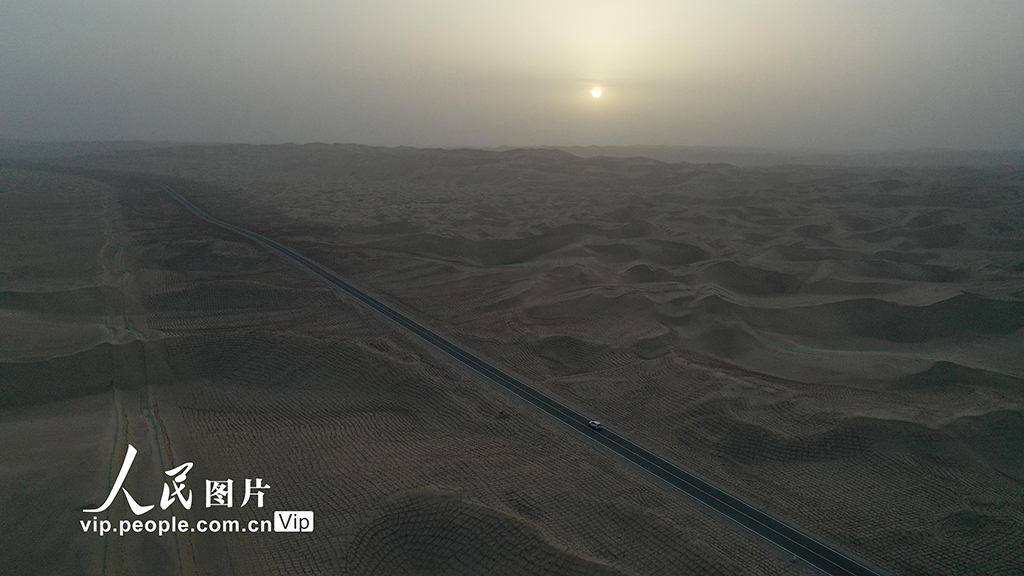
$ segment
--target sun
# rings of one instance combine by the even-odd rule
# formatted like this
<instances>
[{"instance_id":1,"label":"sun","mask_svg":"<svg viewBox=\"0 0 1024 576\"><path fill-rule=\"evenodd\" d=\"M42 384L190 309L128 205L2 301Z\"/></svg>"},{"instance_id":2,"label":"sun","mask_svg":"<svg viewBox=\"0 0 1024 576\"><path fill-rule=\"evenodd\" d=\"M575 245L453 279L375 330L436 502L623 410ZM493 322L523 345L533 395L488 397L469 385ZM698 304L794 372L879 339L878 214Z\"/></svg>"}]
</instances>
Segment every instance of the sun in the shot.
<instances>
[{"instance_id":1,"label":"sun","mask_svg":"<svg viewBox=\"0 0 1024 576\"><path fill-rule=\"evenodd\" d=\"M595 98L600 98L602 94L602 90L599 88L595 88L591 90L591 95Z\"/></svg>"}]
</instances>

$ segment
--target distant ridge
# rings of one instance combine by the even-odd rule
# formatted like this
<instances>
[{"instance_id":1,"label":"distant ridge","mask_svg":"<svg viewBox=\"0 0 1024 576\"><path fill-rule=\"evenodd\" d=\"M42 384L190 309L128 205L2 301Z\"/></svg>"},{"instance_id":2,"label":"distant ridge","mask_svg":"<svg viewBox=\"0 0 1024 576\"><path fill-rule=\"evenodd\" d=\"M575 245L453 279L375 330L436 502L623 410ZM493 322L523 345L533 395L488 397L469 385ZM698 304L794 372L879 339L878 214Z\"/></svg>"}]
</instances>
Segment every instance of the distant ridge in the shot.
<instances>
[{"instance_id":1,"label":"distant ridge","mask_svg":"<svg viewBox=\"0 0 1024 576\"><path fill-rule=\"evenodd\" d=\"M930 149L895 151L820 152L810 150L726 147L638 146L551 146L522 147L524 148L557 149L585 158L601 156L618 157L645 157L665 162L683 162L701 164L725 163L740 166L766 166L796 164L831 166L905 167L956 166L1024 166L1024 150L1007 150L1003 151ZM497 151L507 151L517 147L501 146L486 149Z\"/></svg>"},{"instance_id":2,"label":"distant ridge","mask_svg":"<svg viewBox=\"0 0 1024 576\"><path fill-rule=\"evenodd\" d=\"M761 167L785 165L814 165L818 166L894 168L972 166L981 167L1011 166L1024 168L1024 150L971 150L929 149L894 151L818 151L802 149L648 145L644 146L544 146L453 147L444 149L475 150L497 152L520 150L557 150L583 158L605 157L621 158L642 157L668 163L727 164L744 167ZM164 148L238 146L243 144L133 140L129 141L73 141L67 142L0 139L0 158L16 160L33 160L70 157ZM322 147L349 146L369 149L436 150L440 148L397 146L372 146L349 143L332 143L310 142L305 146ZM288 142L261 146L296 147L300 144Z\"/></svg>"},{"instance_id":3,"label":"distant ridge","mask_svg":"<svg viewBox=\"0 0 1024 576\"><path fill-rule=\"evenodd\" d=\"M0 158L20 160L32 160L36 159L70 157L91 154L102 154L133 150L174 147L187 145L187 143L167 141L143 141L139 140L123 141L44 141L9 139L0 139Z\"/></svg>"}]
</instances>

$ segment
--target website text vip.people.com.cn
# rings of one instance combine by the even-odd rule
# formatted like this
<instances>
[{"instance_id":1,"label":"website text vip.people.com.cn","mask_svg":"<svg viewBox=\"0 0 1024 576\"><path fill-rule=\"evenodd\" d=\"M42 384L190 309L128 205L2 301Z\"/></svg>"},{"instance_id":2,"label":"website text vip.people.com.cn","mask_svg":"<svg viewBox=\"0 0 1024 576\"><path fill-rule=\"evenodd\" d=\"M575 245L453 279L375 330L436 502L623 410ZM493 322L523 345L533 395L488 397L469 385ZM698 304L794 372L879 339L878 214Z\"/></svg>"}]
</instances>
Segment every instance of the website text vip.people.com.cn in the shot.
<instances>
[{"instance_id":1,"label":"website text vip.people.com.cn","mask_svg":"<svg viewBox=\"0 0 1024 576\"><path fill-rule=\"evenodd\" d=\"M104 536L108 534L124 535L134 533L156 534L160 536L167 534L190 532L207 533L256 533L279 532L312 532L314 527L314 515L312 511L276 511L272 519L242 521L238 520L199 520L193 524L184 519L178 519L174 516L168 519L134 519L109 520L96 517L79 521L83 532Z\"/></svg>"}]
</instances>

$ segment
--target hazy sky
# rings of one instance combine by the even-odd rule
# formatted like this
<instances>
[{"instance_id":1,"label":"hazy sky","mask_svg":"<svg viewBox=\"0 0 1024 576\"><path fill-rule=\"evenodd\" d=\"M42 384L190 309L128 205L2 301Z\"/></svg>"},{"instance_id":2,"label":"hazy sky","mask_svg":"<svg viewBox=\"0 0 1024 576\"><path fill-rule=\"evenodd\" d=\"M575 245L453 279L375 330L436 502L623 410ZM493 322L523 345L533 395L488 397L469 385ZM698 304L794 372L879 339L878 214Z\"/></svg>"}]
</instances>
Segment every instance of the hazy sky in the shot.
<instances>
[{"instance_id":1,"label":"hazy sky","mask_svg":"<svg viewBox=\"0 0 1024 576\"><path fill-rule=\"evenodd\" d=\"M759 146L822 148L1024 148L1024 0L528 0L336 1L314 0L1 0L0 5L0 137L42 139L166 139L195 141L300 142L315 141L424 146L640 144ZM594 86L604 90L600 99L590 96Z\"/></svg>"}]
</instances>

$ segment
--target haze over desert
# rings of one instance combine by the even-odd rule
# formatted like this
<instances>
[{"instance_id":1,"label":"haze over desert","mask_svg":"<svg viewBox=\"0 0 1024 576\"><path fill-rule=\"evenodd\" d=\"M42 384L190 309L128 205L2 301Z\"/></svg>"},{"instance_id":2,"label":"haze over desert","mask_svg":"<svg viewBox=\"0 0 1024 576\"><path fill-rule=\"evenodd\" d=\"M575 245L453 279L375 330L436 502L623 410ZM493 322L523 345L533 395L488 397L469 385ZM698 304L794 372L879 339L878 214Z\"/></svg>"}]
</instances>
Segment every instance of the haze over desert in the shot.
<instances>
[{"instance_id":1,"label":"haze over desert","mask_svg":"<svg viewBox=\"0 0 1024 576\"><path fill-rule=\"evenodd\" d=\"M1024 573L1024 6L1014 0L866 2L636 0L299 2L139 2L41 0L0 6L0 576L310 576L738 576L1016 576Z\"/></svg>"}]
</instances>

